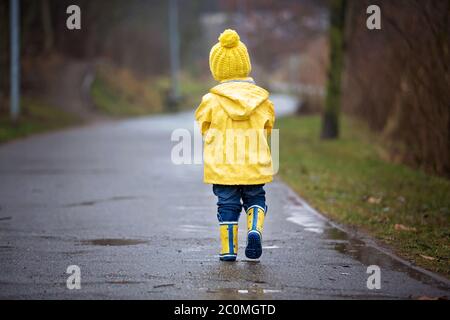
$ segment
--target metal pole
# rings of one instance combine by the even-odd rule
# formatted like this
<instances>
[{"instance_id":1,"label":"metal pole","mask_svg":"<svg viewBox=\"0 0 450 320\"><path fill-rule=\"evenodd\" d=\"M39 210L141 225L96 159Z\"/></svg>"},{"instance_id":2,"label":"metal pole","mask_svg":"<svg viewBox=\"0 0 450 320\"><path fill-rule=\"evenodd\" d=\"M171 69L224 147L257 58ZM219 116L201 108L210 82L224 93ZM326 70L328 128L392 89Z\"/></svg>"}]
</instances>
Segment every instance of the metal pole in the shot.
<instances>
[{"instance_id":1,"label":"metal pole","mask_svg":"<svg viewBox=\"0 0 450 320\"><path fill-rule=\"evenodd\" d=\"M173 103L176 104L180 96L179 87L179 80L178 78L180 65L179 46L178 21L178 0L169 0L169 26L170 48L170 58L171 80L171 98Z\"/></svg>"},{"instance_id":2,"label":"metal pole","mask_svg":"<svg viewBox=\"0 0 450 320\"><path fill-rule=\"evenodd\" d=\"M11 57L10 80L10 112L11 118L14 122L18 119L20 112L20 36L19 38L20 31L20 27L19 23L20 19L19 15L20 13L20 0L10 0L10 21L11 43Z\"/></svg>"}]
</instances>

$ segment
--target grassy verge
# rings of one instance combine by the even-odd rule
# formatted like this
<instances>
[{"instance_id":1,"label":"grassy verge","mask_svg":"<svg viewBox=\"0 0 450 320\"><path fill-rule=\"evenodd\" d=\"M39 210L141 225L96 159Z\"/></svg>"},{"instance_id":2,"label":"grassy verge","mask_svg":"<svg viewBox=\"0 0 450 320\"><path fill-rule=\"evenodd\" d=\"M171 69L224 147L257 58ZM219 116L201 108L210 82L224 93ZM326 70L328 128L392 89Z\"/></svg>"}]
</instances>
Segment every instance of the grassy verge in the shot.
<instances>
[{"instance_id":1,"label":"grassy verge","mask_svg":"<svg viewBox=\"0 0 450 320\"><path fill-rule=\"evenodd\" d=\"M106 114L118 117L134 116L138 116L173 110L168 107L168 95L170 88L170 82L168 76L162 76L153 78L139 79L129 70L112 66L113 65L104 64L98 68L95 79L91 89L91 95L95 105L98 110ZM180 93L182 98L176 110L184 110L196 108L200 102L202 95L208 92L209 84L185 74L181 74L180 79Z\"/></svg>"},{"instance_id":2,"label":"grassy verge","mask_svg":"<svg viewBox=\"0 0 450 320\"><path fill-rule=\"evenodd\" d=\"M342 138L336 141L323 141L319 140L320 126L320 118L316 116L306 116L299 118L293 117L278 120L277 125L280 129L281 148L280 153L280 175L285 181L322 213L339 222L359 228L388 244L400 255L416 264L450 277L450 181L429 175L402 165L384 162L379 155L380 145L377 137L359 122L345 117L342 121Z\"/></svg>"},{"instance_id":3,"label":"grassy verge","mask_svg":"<svg viewBox=\"0 0 450 320\"><path fill-rule=\"evenodd\" d=\"M41 102L30 99L22 99L22 112L18 121L14 123L10 120L9 113L4 111L0 112L0 143L2 143L15 139L31 135L31 134L63 128L69 126L80 124L81 120L76 117L61 110L47 105Z\"/></svg>"},{"instance_id":4,"label":"grassy verge","mask_svg":"<svg viewBox=\"0 0 450 320\"><path fill-rule=\"evenodd\" d=\"M200 103L202 96L209 92L210 88L217 84L211 79L207 80L196 77L187 73L181 73L179 79L179 88L181 97L179 107L178 105L178 110L189 110L196 109ZM163 92L169 92L170 88L170 79L167 77L159 77L156 82L156 86Z\"/></svg>"},{"instance_id":5,"label":"grassy verge","mask_svg":"<svg viewBox=\"0 0 450 320\"><path fill-rule=\"evenodd\" d=\"M162 98L157 89L149 80L143 80L137 79L128 69L121 69L108 65L103 65L97 71L96 77L92 85L91 94L93 101L98 110L106 114L118 117L147 115L153 113L162 111Z\"/></svg>"}]
</instances>

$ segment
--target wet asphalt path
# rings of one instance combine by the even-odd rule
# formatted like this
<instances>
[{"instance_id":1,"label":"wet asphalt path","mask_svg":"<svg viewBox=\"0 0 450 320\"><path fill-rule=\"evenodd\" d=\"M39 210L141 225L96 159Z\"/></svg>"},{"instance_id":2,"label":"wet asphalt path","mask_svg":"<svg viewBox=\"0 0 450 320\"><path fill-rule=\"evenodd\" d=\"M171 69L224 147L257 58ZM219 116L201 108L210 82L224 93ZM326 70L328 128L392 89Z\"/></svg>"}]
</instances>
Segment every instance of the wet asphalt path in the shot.
<instances>
[{"instance_id":1,"label":"wet asphalt path","mask_svg":"<svg viewBox=\"0 0 450 320\"><path fill-rule=\"evenodd\" d=\"M134 299L241 299L404 298L449 296L449 284L420 272L379 251L369 240L358 239L336 227L319 215L279 180L267 186L269 210L264 233L264 254L259 262L247 261L243 255L245 242L245 218L241 216L239 257L237 263L223 263L218 260L219 241L215 202L210 186L202 183L202 165L173 165L170 156L172 147L177 144L169 139L173 128L193 128L192 112L107 123L37 136L0 146L0 298L39 299L121 298ZM66 269L71 264L81 268L81 290L66 289ZM367 265L379 265L381 269L381 290L367 290ZM278 114L291 111L292 101L282 97L274 97Z\"/></svg>"}]
</instances>

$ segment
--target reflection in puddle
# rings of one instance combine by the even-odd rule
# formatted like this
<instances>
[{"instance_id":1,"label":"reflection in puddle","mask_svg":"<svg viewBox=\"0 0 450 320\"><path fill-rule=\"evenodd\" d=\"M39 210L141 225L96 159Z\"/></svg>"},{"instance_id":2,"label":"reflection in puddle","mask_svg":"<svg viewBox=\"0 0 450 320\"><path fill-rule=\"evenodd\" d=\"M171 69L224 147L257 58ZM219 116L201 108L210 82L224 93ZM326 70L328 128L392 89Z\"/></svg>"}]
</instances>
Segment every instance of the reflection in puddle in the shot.
<instances>
[{"instance_id":1,"label":"reflection in puddle","mask_svg":"<svg viewBox=\"0 0 450 320\"><path fill-rule=\"evenodd\" d=\"M85 240L81 241L81 244L84 245L105 246L123 246L136 245L148 243L148 241L136 239L92 239L90 240Z\"/></svg>"},{"instance_id":2,"label":"reflection in puddle","mask_svg":"<svg viewBox=\"0 0 450 320\"><path fill-rule=\"evenodd\" d=\"M282 293L276 284L279 283L277 277L278 273L274 271L270 265L263 264L258 261L249 261L241 260L236 263L220 263L215 265L211 268L208 268L207 273L204 277L219 285L215 288L206 288L200 289L206 291L209 300L211 298L216 299L273 299L277 293Z\"/></svg>"},{"instance_id":3,"label":"reflection in puddle","mask_svg":"<svg viewBox=\"0 0 450 320\"><path fill-rule=\"evenodd\" d=\"M257 289L243 290L236 290L241 294L250 294L257 293L261 294L278 293L282 291L280 290L267 289L255 288Z\"/></svg>"},{"instance_id":4,"label":"reflection in puddle","mask_svg":"<svg viewBox=\"0 0 450 320\"><path fill-rule=\"evenodd\" d=\"M211 297L211 293L217 299L225 300L246 299L268 299L273 298L273 294L281 293L281 290L273 289L267 289L256 287L246 289L224 288L207 289L203 288L208 294L208 297Z\"/></svg>"},{"instance_id":5,"label":"reflection in puddle","mask_svg":"<svg viewBox=\"0 0 450 320\"><path fill-rule=\"evenodd\" d=\"M322 221L318 221L317 219L303 215L302 213L298 211L294 211L291 217L287 218L288 221L295 223L303 227L307 231L318 233L323 233L324 225Z\"/></svg>"},{"instance_id":6,"label":"reflection in puddle","mask_svg":"<svg viewBox=\"0 0 450 320\"><path fill-rule=\"evenodd\" d=\"M269 246L265 246L261 247L264 249L279 249L279 246L273 245Z\"/></svg>"},{"instance_id":7,"label":"reflection in puddle","mask_svg":"<svg viewBox=\"0 0 450 320\"><path fill-rule=\"evenodd\" d=\"M290 217L287 218L288 221L295 223L303 227L307 231L308 231L320 234L323 233L325 228L327 228L327 221L317 214L314 209L301 199L292 197L287 198L291 201L285 208L290 213Z\"/></svg>"}]
</instances>

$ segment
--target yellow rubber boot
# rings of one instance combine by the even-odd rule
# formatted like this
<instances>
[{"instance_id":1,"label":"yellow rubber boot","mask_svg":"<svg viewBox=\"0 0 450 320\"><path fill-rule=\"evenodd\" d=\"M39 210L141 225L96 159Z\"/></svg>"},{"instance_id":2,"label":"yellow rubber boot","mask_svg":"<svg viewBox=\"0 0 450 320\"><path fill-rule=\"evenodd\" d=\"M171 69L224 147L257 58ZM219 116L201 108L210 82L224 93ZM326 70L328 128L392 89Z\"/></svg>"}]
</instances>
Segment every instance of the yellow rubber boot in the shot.
<instances>
[{"instance_id":1,"label":"yellow rubber boot","mask_svg":"<svg viewBox=\"0 0 450 320\"><path fill-rule=\"evenodd\" d=\"M246 257L252 259L258 259L262 254L262 235L265 216L265 209L259 206L252 206L247 209L247 232L248 230L247 239L247 246L245 252Z\"/></svg>"},{"instance_id":2,"label":"yellow rubber boot","mask_svg":"<svg viewBox=\"0 0 450 320\"><path fill-rule=\"evenodd\" d=\"M237 256L238 246L238 222L221 222L220 225L221 250L220 253L220 260L225 261L235 261Z\"/></svg>"}]
</instances>

